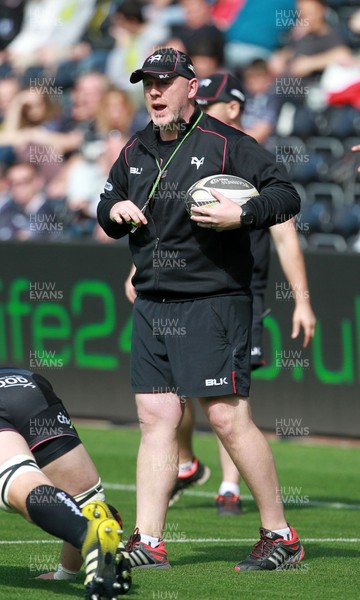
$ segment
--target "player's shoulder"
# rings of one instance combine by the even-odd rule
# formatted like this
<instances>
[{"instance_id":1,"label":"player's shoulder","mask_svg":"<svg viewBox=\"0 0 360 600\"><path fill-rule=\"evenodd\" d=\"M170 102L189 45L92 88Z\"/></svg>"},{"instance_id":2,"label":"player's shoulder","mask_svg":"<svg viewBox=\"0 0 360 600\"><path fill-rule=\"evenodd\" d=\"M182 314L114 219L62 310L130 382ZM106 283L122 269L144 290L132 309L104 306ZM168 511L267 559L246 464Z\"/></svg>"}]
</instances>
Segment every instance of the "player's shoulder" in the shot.
<instances>
[{"instance_id":1,"label":"player's shoulder","mask_svg":"<svg viewBox=\"0 0 360 600\"><path fill-rule=\"evenodd\" d=\"M139 137L138 133L135 133L127 140L122 149L122 152L128 153L134 146L138 142L139 138Z\"/></svg>"}]
</instances>

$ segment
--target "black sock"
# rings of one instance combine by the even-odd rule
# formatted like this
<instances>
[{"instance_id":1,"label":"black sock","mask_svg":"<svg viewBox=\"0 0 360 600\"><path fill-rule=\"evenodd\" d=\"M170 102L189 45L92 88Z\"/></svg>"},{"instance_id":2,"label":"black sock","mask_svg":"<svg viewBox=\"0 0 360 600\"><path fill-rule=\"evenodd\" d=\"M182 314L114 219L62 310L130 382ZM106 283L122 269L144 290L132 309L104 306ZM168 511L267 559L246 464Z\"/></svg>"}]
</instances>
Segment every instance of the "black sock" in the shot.
<instances>
[{"instance_id":1,"label":"black sock","mask_svg":"<svg viewBox=\"0 0 360 600\"><path fill-rule=\"evenodd\" d=\"M34 488L29 494L26 500L26 506L30 517L33 522L45 531L61 539L70 543L80 550L86 535L88 521L81 512L72 496L60 489L53 486L45 485L41 485Z\"/></svg>"}]
</instances>

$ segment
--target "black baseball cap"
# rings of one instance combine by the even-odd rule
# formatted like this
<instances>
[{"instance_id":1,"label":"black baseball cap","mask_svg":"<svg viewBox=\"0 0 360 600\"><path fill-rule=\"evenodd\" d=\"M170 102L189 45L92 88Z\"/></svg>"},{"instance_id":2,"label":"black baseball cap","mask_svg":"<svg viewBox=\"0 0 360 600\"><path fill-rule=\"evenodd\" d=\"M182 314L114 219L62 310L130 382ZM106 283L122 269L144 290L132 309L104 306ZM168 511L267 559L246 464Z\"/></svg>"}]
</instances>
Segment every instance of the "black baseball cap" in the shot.
<instances>
[{"instance_id":1,"label":"black baseball cap","mask_svg":"<svg viewBox=\"0 0 360 600\"><path fill-rule=\"evenodd\" d=\"M166 47L160 48L147 57L141 69L136 70L130 75L130 83L137 83L143 79L144 75L148 74L158 79L169 79L177 76L181 76L190 79L196 77L193 64L189 56L182 52L173 48Z\"/></svg>"},{"instance_id":2,"label":"black baseball cap","mask_svg":"<svg viewBox=\"0 0 360 600\"><path fill-rule=\"evenodd\" d=\"M199 81L199 86L196 97L196 100L199 105L210 105L219 102L228 102L235 100L239 102L241 108L243 108L245 104L245 95L241 88L240 81L234 76L228 73L215 73Z\"/></svg>"}]
</instances>

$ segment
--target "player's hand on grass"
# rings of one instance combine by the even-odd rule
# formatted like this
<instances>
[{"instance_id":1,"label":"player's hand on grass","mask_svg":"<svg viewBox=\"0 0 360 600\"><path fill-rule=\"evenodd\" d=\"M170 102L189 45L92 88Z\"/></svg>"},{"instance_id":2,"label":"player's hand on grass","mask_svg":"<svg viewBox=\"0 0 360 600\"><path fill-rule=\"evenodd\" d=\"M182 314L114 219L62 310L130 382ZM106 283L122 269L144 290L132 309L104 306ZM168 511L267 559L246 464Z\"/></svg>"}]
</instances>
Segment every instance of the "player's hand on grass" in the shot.
<instances>
[{"instance_id":1,"label":"player's hand on grass","mask_svg":"<svg viewBox=\"0 0 360 600\"><path fill-rule=\"evenodd\" d=\"M109 215L111 220L121 225L124 224L139 226L147 224L147 219L141 211L132 201L128 200L124 200L117 203L112 207Z\"/></svg>"},{"instance_id":2,"label":"player's hand on grass","mask_svg":"<svg viewBox=\"0 0 360 600\"><path fill-rule=\"evenodd\" d=\"M225 196L217 190L211 190L211 193L219 202L211 206L192 206L191 211L191 220L195 221L199 227L211 229L218 231L232 230L240 227L240 216L242 212L242 208L236 203Z\"/></svg>"}]
</instances>

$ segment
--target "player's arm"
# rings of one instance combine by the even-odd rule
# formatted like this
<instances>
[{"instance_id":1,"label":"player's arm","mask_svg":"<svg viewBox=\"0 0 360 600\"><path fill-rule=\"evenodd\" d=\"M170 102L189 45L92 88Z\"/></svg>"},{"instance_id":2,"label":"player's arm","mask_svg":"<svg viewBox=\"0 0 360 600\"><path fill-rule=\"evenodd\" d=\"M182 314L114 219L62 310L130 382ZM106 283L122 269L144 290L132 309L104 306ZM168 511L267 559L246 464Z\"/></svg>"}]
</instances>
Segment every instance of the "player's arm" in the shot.
<instances>
[{"instance_id":1,"label":"player's arm","mask_svg":"<svg viewBox=\"0 0 360 600\"><path fill-rule=\"evenodd\" d=\"M354 146L350 149L355 152L360 152L360 144ZM360 166L358 166L357 170L360 174Z\"/></svg>"},{"instance_id":2,"label":"player's arm","mask_svg":"<svg viewBox=\"0 0 360 600\"><path fill-rule=\"evenodd\" d=\"M332 64L350 64L352 59L352 54L349 48L344 45L339 45L321 53L311 54L310 56L304 55L297 56L291 61L290 68L291 75L295 77L304 77L314 73L323 71L326 67Z\"/></svg>"},{"instance_id":3,"label":"player's arm","mask_svg":"<svg viewBox=\"0 0 360 600\"><path fill-rule=\"evenodd\" d=\"M302 326L304 333L303 347L306 347L313 337L315 332L316 319L311 306L304 259L293 219L285 223L279 224L270 228L270 232L272 236L282 269L293 291L295 306L292 322L292 332L291 337L296 338L299 334Z\"/></svg>"}]
</instances>

